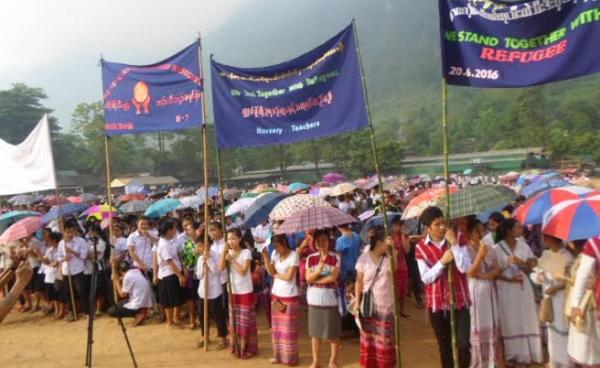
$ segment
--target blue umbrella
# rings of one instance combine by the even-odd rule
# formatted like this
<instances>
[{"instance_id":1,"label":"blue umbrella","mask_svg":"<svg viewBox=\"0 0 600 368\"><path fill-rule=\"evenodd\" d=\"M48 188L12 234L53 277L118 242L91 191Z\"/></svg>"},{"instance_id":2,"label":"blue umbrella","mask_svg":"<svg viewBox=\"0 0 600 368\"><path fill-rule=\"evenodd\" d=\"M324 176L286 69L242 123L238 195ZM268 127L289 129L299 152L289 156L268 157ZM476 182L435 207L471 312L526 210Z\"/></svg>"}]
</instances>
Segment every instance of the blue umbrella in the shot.
<instances>
[{"instance_id":1,"label":"blue umbrella","mask_svg":"<svg viewBox=\"0 0 600 368\"><path fill-rule=\"evenodd\" d=\"M360 235L362 239L366 242L368 241L367 237L369 229L375 226L383 226L384 222L384 216L381 214L372 217L364 224L361 230ZM388 227L391 227L391 223L396 217L400 217L402 213L395 212L391 212L387 212Z\"/></svg>"},{"instance_id":2,"label":"blue umbrella","mask_svg":"<svg viewBox=\"0 0 600 368\"><path fill-rule=\"evenodd\" d=\"M545 190L554 188L563 187L571 184L566 180L559 174L555 174L542 177L532 182L523 188L521 194L527 197L530 197L536 194Z\"/></svg>"},{"instance_id":3,"label":"blue umbrella","mask_svg":"<svg viewBox=\"0 0 600 368\"><path fill-rule=\"evenodd\" d=\"M263 195L256 199L245 212L245 224L247 228L252 228L257 226L261 223L269 218L269 214L276 205L282 200L288 197L290 195L285 193L275 192L271 192Z\"/></svg>"},{"instance_id":4,"label":"blue umbrella","mask_svg":"<svg viewBox=\"0 0 600 368\"><path fill-rule=\"evenodd\" d=\"M42 216L41 220L41 224L44 225L62 216L67 216L80 213L84 211L88 208L88 205L83 203L68 203L58 206L54 206L49 212Z\"/></svg>"},{"instance_id":5,"label":"blue umbrella","mask_svg":"<svg viewBox=\"0 0 600 368\"><path fill-rule=\"evenodd\" d=\"M41 214L33 211L10 211L0 216L0 231L3 231L15 222L19 220L27 217L38 216Z\"/></svg>"},{"instance_id":6,"label":"blue umbrella","mask_svg":"<svg viewBox=\"0 0 600 368\"><path fill-rule=\"evenodd\" d=\"M148 217L155 218L162 217L170 212L175 210L181 205L181 201L177 199L169 198L165 198L154 203L149 207L145 211L144 215Z\"/></svg>"},{"instance_id":7,"label":"blue umbrella","mask_svg":"<svg viewBox=\"0 0 600 368\"><path fill-rule=\"evenodd\" d=\"M288 191L289 193L293 193L309 189L310 187L310 185L302 183L296 182L291 184L288 187Z\"/></svg>"}]
</instances>

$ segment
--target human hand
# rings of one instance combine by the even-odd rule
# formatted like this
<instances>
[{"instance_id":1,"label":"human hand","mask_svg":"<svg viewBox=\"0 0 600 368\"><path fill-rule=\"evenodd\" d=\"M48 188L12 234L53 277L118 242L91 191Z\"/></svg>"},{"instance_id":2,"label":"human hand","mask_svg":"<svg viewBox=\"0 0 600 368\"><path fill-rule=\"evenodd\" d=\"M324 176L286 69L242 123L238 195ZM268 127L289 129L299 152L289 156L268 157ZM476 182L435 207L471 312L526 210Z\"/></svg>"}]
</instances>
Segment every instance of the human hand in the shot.
<instances>
[{"instance_id":1,"label":"human hand","mask_svg":"<svg viewBox=\"0 0 600 368\"><path fill-rule=\"evenodd\" d=\"M545 292L546 295L553 296L558 290L558 289L554 287L549 287L551 288L548 288Z\"/></svg>"},{"instance_id":2,"label":"human hand","mask_svg":"<svg viewBox=\"0 0 600 368\"><path fill-rule=\"evenodd\" d=\"M30 280L33 274L33 270L28 262L21 262L16 271L15 270L16 279L16 283L19 284L27 284Z\"/></svg>"},{"instance_id":3,"label":"human hand","mask_svg":"<svg viewBox=\"0 0 600 368\"><path fill-rule=\"evenodd\" d=\"M572 309L571 307L570 316L571 320L575 320L578 318L582 318L583 316L582 310L579 308L573 307Z\"/></svg>"},{"instance_id":4,"label":"human hand","mask_svg":"<svg viewBox=\"0 0 600 368\"><path fill-rule=\"evenodd\" d=\"M181 287L185 287L186 285L186 280L187 282L185 275L184 276L183 274L178 276L180 285Z\"/></svg>"},{"instance_id":5,"label":"human hand","mask_svg":"<svg viewBox=\"0 0 600 368\"><path fill-rule=\"evenodd\" d=\"M478 252L478 256L483 257L485 257L488 253L489 250L487 246L482 242L481 241L479 247Z\"/></svg>"},{"instance_id":6,"label":"human hand","mask_svg":"<svg viewBox=\"0 0 600 368\"><path fill-rule=\"evenodd\" d=\"M448 228L445 234L445 239L448 241L449 245L450 246L458 244L458 241L455 233L454 230Z\"/></svg>"},{"instance_id":7,"label":"human hand","mask_svg":"<svg viewBox=\"0 0 600 368\"><path fill-rule=\"evenodd\" d=\"M153 280L152 282L154 286L157 286L158 285L158 281L159 281L157 276L155 276L157 275L153 276Z\"/></svg>"},{"instance_id":8,"label":"human hand","mask_svg":"<svg viewBox=\"0 0 600 368\"><path fill-rule=\"evenodd\" d=\"M447 265L451 263L454 259L454 257L452 251L449 249L445 251L440 261L443 265Z\"/></svg>"}]
</instances>

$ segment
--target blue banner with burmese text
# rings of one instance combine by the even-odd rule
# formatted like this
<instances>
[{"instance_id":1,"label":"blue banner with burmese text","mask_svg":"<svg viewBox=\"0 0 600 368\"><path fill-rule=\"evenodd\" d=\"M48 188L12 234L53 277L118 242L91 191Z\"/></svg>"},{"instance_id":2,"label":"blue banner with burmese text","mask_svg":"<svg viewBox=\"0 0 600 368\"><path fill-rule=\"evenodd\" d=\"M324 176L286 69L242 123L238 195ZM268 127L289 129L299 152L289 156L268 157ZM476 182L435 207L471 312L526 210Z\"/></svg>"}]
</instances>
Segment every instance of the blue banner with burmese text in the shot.
<instances>
[{"instance_id":1,"label":"blue banner with burmese text","mask_svg":"<svg viewBox=\"0 0 600 368\"><path fill-rule=\"evenodd\" d=\"M256 68L239 68L211 61L214 115L216 126L218 147L223 148L248 147L284 144L323 137L360 129L368 125L368 120L360 66L353 26L350 25L337 35L311 51L292 60L272 66Z\"/></svg>"},{"instance_id":2,"label":"blue banner with burmese text","mask_svg":"<svg viewBox=\"0 0 600 368\"><path fill-rule=\"evenodd\" d=\"M448 84L478 87L518 87L543 84L600 72L600 0L537 0L517 1L485 0L439 0L443 73Z\"/></svg>"},{"instance_id":3,"label":"blue banner with burmese text","mask_svg":"<svg viewBox=\"0 0 600 368\"><path fill-rule=\"evenodd\" d=\"M103 96L105 116L105 128L107 136L184 129L198 126L203 123L202 99L203 89L203 79L200 72L199 59L199 42L195 43L167 59L156 64L140 66L109 62L102 59Z\"/></svg>"}]
</instances>

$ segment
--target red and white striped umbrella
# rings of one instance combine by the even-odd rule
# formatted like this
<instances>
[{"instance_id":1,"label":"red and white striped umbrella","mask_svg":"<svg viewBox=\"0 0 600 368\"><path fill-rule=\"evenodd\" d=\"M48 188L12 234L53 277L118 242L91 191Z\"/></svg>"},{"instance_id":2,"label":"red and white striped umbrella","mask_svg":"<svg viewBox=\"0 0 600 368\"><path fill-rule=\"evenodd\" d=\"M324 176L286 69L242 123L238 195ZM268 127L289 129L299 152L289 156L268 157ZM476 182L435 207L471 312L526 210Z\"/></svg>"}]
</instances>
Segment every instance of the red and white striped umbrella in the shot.
<instances>
[{"instance_id":1,"label":"red and white striped umbrella","mask_svg":"<svg viewBox=\"0 0 600 368\"><path fill-rule=\"evenodd\" d=\"M330 204L323 199L319 197L308 194L298 194L283 200L276 205L269 215L269 219L276 221L285 220L293 214L308 208L315 207L331 207Z\"/></svg>"},{"instance_id":2,"label":"red and white striped umbrella","mask_svg":"<svg viewBox=\"0 0 600 368\"><path fill-rule=\"evenodd\" d=\"M350 223L357 222L357 219L334 207L311 207L295 213L288 217L278 229L277 232L280 234L291 234L304 231L328 228Z\"/></svg>"}]
</instances>

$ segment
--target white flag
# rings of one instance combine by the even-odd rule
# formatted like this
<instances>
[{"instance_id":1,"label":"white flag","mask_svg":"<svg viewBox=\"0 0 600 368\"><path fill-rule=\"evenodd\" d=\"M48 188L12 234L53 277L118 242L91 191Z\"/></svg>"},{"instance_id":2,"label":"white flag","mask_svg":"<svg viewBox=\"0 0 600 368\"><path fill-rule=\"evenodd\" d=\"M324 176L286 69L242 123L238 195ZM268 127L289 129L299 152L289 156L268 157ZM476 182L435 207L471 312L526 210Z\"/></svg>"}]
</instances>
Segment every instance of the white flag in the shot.
<instances>
[{"instance_id":1,"label":"white flag","mask_svg":"<svg viewBox=\"0 0 600 368\"><path fill-rule=\"evenodd\" d=\"M48 118L45 114L40 121L23 142L16 145L12 145L0 139L0 195L9 195L54 189L56 188L56 183L53 157Z\"/></svg>"}]
</instances>

